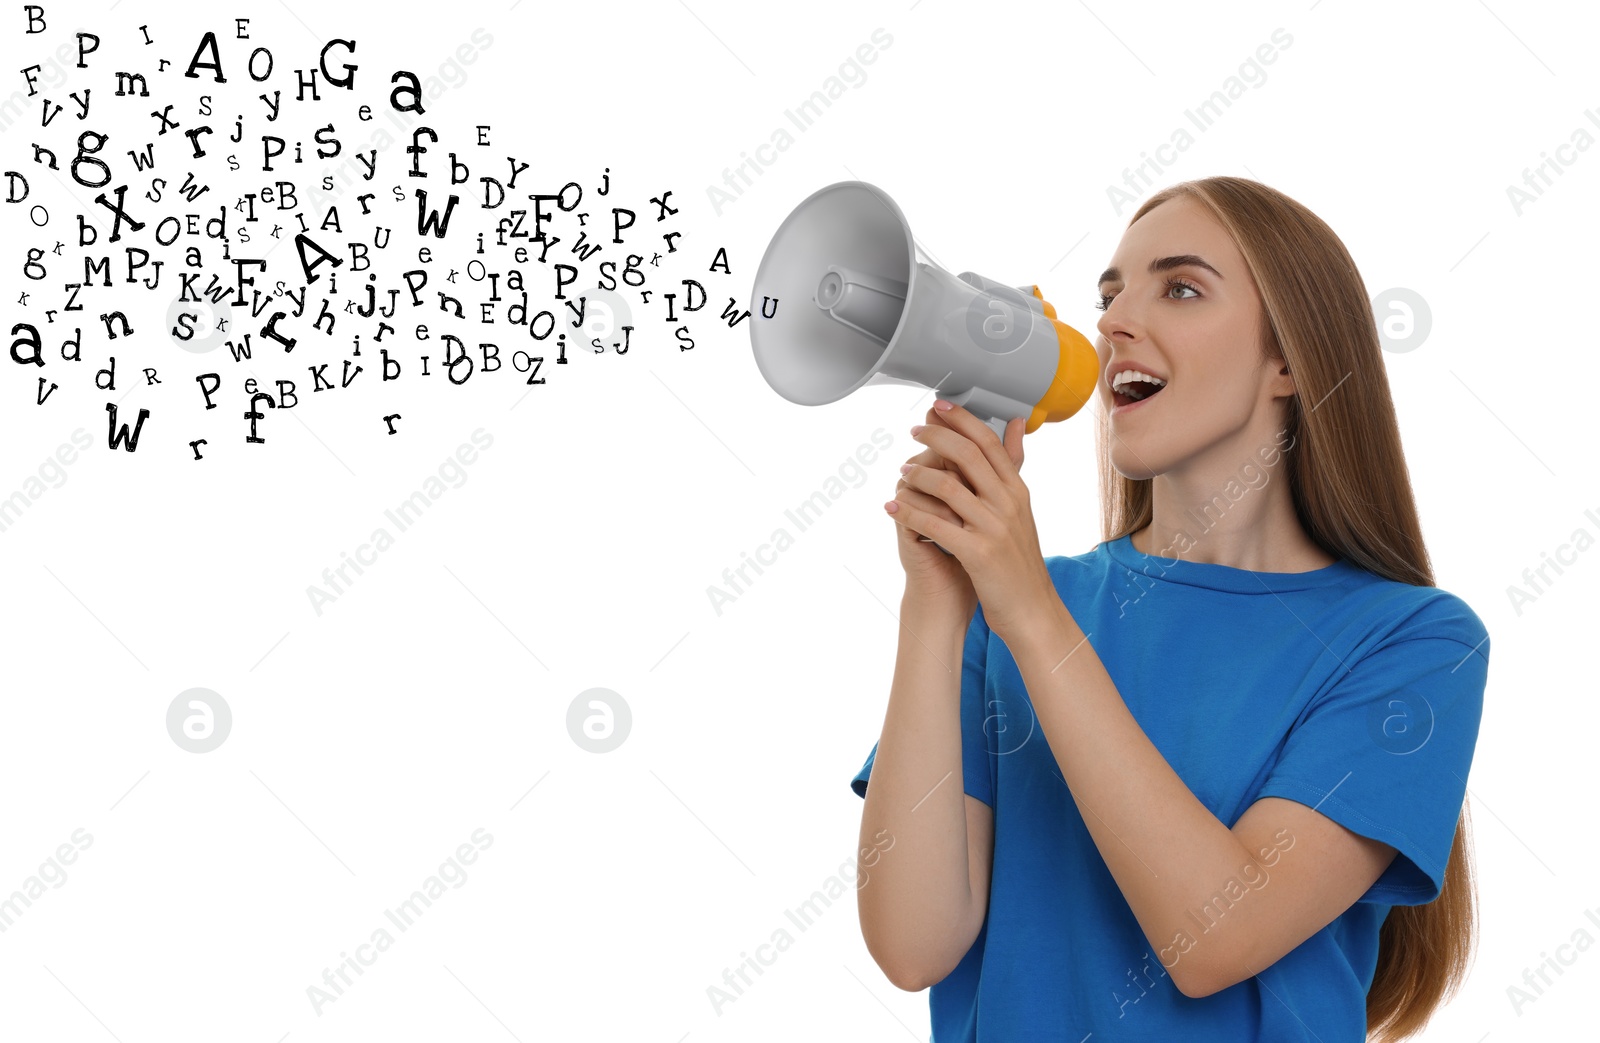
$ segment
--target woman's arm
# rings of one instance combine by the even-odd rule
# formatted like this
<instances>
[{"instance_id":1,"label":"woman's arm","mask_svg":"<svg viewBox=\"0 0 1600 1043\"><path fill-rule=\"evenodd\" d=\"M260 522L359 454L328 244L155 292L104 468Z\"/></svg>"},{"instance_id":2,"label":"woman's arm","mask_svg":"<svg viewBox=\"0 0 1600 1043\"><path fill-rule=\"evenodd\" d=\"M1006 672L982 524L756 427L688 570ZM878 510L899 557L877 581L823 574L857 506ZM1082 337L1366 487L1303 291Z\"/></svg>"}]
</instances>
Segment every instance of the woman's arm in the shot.
<instances>
[{"instance_id":1,"label":"woman's arm","mask_svg":"<svg viewBox=\"0 0 1600 1043\"><path fill-rule=\"evenodd\" d=\"M920 991L948 975L972 946L986 914L992 856L992 808L963 792L960 684L964 637L975 606L965 609L948 601L930 605L908 597L902 601L897 659L885 720L866 791L859 836L866 882L857 889L859 919L867 949L892 983L908 991Z\"/></svg>"}]
</instances>

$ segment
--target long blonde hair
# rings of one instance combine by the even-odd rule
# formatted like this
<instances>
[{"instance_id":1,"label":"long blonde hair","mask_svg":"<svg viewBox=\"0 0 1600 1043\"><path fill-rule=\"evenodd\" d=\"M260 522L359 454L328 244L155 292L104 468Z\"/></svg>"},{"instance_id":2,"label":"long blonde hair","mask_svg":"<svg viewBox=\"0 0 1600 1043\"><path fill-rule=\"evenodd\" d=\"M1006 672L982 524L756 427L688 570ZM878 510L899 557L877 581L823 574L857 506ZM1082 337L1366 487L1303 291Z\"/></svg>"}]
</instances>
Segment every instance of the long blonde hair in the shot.
<instances>
[{"instance_id":1,"label":"long blonde hair","mask_svg":"<svg viewBox=\"0 0 1600 1043\"><path fill-rule=\"evenodd\" d=\"M1153 195L1133 214L1130 225L1160 204L1182 194L1207 207L1238 245L1259 290L1263 308L1262 358L1282 360L1293 374L1297 393L1288 399L1285 427L1295 451L1284 457L1295 514L1310 539L1325 551L1381 576L1414 585L1435 586L1410 483L1375 321L1364 282L1343 243L1323 221L1296 200L1255 181L1233 177L1214 177L1175 184ZM1369 1040L1394 1043L1420 1031L1440 1004L1456 993L1465 979L1476 934L1476 900L1468 806L1464 800L1439 897L1425 905L1394 907L1381 928L1379 955L1366 1004ZM1103 411L1097 435L1103 539L1110 541L1149 525L1152 515L1151 480L1127 479L1112 467L1109 423Z\"/></svg>"}]
</instances>

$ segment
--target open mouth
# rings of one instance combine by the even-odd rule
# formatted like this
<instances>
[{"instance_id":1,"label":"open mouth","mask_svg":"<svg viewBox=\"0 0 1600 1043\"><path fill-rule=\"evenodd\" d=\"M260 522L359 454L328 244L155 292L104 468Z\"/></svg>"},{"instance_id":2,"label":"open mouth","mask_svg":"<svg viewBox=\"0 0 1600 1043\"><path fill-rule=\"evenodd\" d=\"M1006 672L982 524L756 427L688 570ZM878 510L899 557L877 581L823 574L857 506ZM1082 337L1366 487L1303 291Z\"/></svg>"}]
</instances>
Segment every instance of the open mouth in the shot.
<instances>
[{"instance_id":1,"label":"open mouth","mask_svg":"<svg viewBox=\"0 0 1600 1043\"><path fill-rule=\"evenodd\" d=\"M1151 379L1135 379L1119 383L1111 388L1115 408L1127 405L1153 397L1166 387L1165 382L1158 383Z\"/></svg>"}]
</instances>

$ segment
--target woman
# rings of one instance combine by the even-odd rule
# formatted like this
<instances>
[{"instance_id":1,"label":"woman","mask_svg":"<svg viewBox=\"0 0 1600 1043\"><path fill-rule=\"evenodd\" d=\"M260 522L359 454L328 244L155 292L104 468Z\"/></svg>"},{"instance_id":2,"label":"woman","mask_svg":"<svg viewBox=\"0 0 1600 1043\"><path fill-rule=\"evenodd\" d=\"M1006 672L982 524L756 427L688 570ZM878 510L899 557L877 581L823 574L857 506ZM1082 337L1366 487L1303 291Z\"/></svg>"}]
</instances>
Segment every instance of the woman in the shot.
<instances>
[{"instance_id":1,"label":"woman","mask_svg":"<svg viewBox=\"0 0 1600 1043\"><path fill-rule=\"evenodd\" d=\"M1305 206L1252 180L1222 177L1178 184L1155 195L1135 213L1099 286L1100 446L1105 540L1084 555L1042 557L1021 467L1023 422L1013 419L1003 442L967 410L936 402L890 504L906 579L897 663L881 737L851 785L864 799L861 848L878 856L857 891L863 939L887 976L904 990L929 988L934 1043L1031 1040L1352 1041L1413 1036L1465 975L1475 920L1464 793L1481 717L1490 641L1467 604L1432 584L1368 295L1344 244Z\"/></svg>"}]
</instances>

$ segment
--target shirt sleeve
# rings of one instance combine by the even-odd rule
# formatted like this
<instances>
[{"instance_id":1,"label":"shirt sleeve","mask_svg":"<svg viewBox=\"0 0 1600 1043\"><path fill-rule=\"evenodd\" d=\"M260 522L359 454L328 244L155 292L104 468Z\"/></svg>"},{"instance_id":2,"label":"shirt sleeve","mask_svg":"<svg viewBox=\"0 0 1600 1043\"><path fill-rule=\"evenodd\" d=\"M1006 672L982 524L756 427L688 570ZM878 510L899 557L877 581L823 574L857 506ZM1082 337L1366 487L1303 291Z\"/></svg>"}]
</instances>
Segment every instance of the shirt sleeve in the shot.
<instances>
[{"instance_id":1,"label":"shirt sleeve","mask_svg":"<svg viewBox=\"0 0 1600 1043\"><path fill-rule=\"evenodd\" d=\"M980 603L975 610L965 635L961 666L960 703L963 784L964 792L993 807L995 802L991 758L985 736L985 700L987 651L990 634ZM864 799L878 746L875 742L862 767L851 780L851 790Z\"/></svg>"},{"instance_id":2,"label":"shirt sleeve","mask_svg":"<svg viewBox=\"0 0 1600 1043\"><path fill-rule=\"evenodd\" d=\"M1482 623L1460 600L1448 595L1435 603L1455 608L1406 625L1352 665L1330 689L1315 700L1289 734L1277 763L1258 796L1276 796L1305 804L1356 833L1396 847L1398 855L1358 902L1398 905L1423 905L1438 898L1461 812L1481 721L1490 644Z\"/></svg>"}]
</instances>

